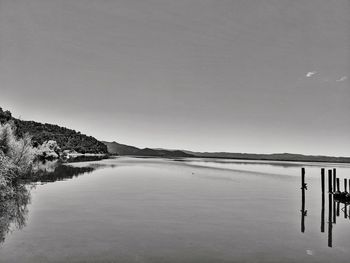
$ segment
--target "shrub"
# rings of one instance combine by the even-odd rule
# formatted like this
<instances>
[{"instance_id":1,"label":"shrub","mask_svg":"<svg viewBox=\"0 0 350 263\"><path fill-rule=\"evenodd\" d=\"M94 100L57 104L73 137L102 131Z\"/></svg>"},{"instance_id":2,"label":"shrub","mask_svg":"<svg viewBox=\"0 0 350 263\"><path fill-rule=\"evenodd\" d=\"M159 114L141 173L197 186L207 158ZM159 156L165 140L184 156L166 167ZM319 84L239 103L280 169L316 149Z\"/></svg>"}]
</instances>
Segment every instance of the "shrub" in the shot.
<instances>
[{"instance_id":1,"label":"shrub","mask_svg":"<svg viewBox=\"0 0 350 263\"><path fill-rule=\"evenodd\" d=\"M59 158L60 152L61 150L56 141L52 140L48 140L50 141L45 141L42 145L38 147L37 153L38 157L42 159L46 159L50 160L51 159L55 159Z\"/></svg>"},{"instance_id":2,"label":"shrub","mask_svg":"<svg viewBox=\"0 0 350 263\"><path fill-rule=\"evenodd\" d=\"M22 138L17 138L15 135L15 129L12 123L7 123L0 126L0 188L10 184L18 179L18 178L23 177L31 171L32 167L36 154L36 149L32 147L31 139L29 135L25 134Z\"/></svg>"}]
</instances>

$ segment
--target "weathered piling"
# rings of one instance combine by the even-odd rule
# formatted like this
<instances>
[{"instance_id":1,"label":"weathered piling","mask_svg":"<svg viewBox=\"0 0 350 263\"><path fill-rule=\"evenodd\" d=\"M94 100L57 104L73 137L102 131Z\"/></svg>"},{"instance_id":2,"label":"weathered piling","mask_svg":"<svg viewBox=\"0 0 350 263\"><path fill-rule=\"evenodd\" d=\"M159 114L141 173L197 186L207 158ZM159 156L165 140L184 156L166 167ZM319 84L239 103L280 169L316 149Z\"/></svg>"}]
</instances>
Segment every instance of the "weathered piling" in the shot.
<instances>
[{"instance_id":1,"label":"weathered piling","mask_svg":"<svg viewBox=\"0 0 350 263\"><path fill-rule=\"evenodd\" d=\"M347 189L347 180L348 179L344 178L344 191L347 192L348 192Z\"/></svg>"},{"instance_id":2,"label":"weathered piling","mask_svg":"<svg viewBox=\"0 0 350 263\"><path fill-rule=\"evenodd\" d=\"M321 170L321 185L322 195L324 195L325 189L325 170L323 167Z\"/></svg>"},{"instance_id":3,"label":"weathered piling","mask_svg":"<svg viewBox=\"0 0 350 263\"><path fill-rule=\"evenodd\" d=\"M333 171L333 193L337 191L337 186L339 190L339 185L335 183L340 181L335 179L337 179L334 172L334 168ZM333 223L336 224L336 215L337 217L336 208L336 204L334 198L333 199Z\"/></svg>"},{"instance_id":4,"label":"weathered piling","mask_svg":"<svg viewBox=\"0 0 350 263\"><path fill-rule=\"evenodd\" d=\"M307 212L305 208L305 191L307 188L307 186L305 182L305 168L301 168L301 183L302 197L301 214L301 232L304 233L305 231L305 219Z\"/></svg>"},{"instance_id":5,"label":"weathered piling","mask_svg":"<svg viewBox=\"0 0 350 263\"><path fill-rule=\"evenodd\" d=\"M339 218L340 214L340 202L336 202L337 206L336 212L336 216L338 216Z\"/></svg>"},{"instance_id":6,"label":"weathered piling","mask_svg":"<svg viewBox=\"0 0 350 263\"><path fill-rule=\"evenodd\" d=\"M321 218L321 232L323 233L325 230L325 170L323 167L321 170L321 188L322 196L321 194L322 200Z\"/></svg>"},{"instance_id":7,"label":"weathered piling","mask_svg":"<svg viewBox=\"0 0 350 263\"><path fill-rule=\"evenodd\" d=\"M332 170L328 170L328 192L331 193L332 193Z\"/></svg>"},{"instance_id":8,"label":"weathered piling","mask_svg":"<svg viewBox=\"0 0 350 263\"><path fill-rule=\"evenodd\" d=\"M337 184L336 191L339 192L340 192L340 179L338 178L336 178L336 186Z\"/></svg>"},{"instance_id":9,"label":"weathered piling","mask_svg":"<svg viewBox=\"0 0 350 263\"><path fill-rule=\"evenodd\" d=\"M336 189L336 171L334 167L333 169L333 190L335 193Z\"/></svg>"}]
</instances>

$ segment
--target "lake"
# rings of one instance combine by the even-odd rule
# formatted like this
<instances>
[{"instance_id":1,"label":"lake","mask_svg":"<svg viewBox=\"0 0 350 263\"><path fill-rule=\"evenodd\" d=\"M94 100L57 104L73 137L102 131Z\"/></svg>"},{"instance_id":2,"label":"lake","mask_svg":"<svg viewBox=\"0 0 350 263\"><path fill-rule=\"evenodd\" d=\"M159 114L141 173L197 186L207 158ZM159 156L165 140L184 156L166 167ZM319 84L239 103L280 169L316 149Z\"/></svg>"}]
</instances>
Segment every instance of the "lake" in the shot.
<instances>
[{"instance_id":1,"label":"lake","mask_svg":"<svg viewBox=\"0 0 350 263\"><path fill-rule=\"evenodd\" d=\"M0 262L183 262L348 262L350 257L350 207L332 202L329 215L328 196L326 193L323 214L320 175L321 167L328 169L336 168L343 188L343 178L350 177L350 164L305 163L233 160L221 159L173 159L120 157L118 158L61 165L50 163L40 179L16 190L19 195L0 208ZM300 174L301 167L305 167L307 188L305 196L305 212L302 212L301 183Z\"/></svg>"}]
</instances>

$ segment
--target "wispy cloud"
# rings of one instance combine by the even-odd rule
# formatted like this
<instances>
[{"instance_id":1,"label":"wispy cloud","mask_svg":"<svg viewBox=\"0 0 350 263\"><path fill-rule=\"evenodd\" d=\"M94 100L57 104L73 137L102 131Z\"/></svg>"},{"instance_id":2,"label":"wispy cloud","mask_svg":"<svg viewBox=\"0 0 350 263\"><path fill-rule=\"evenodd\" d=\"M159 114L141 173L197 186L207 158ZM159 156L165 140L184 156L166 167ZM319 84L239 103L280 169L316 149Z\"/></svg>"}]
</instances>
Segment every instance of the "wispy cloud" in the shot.
<instances>
[{"instance_id":1,"label":"wispy cloud","mask_svg":"<svg viewBox=\"0 0 350 263\"><path fill-rule=\"evenodd\" d=\"M346 80L348 77L346 76L344 76L336 80L337 82L341 82Z\"/></svg>"},{"instance_id":2,"label":"wispy cloud","mask_svg":"<svg viewBox=\"0 0 350 263\"><path fill-rule=\"evenodd\" d=\"M307 72L306 77L311 77L317 73L316 71L309 71L311 72Z\"/></svg>"}]
</instances>

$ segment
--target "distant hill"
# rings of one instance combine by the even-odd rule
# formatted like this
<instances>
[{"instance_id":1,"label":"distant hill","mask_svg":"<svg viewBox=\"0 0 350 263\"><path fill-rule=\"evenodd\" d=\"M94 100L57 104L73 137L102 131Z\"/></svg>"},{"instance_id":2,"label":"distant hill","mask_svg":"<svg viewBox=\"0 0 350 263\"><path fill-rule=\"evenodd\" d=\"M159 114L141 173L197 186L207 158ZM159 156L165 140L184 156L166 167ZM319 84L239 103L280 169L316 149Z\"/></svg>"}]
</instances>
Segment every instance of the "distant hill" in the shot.
<instances>
[{"instance_id":1,"label":"distant hill","mask_svg":"<svg viewBox=\"0 0 350 263\"><path fill-rule=\"evenodd\" d=\"M237 159L258 160L285 161L315 162L325 162L346 163L350 163L350 157L341 157L321 156L317 156L285 153L267 154L234 153L226 152L198 152L183 150L172 150L160 148L151 148L139 149L139 148L114 142L104 142L108 147L109 153L123 155L128 155L168 157L192 157L215 158Z\"/></svg>"},{"instance_id":2,"label":"distant hill","mask_svg":"<svg viewBox=\"0 0 350 263\"><path fill-rule=\"evenodd\" d=\"M107 147L108 151L110 154L127 155L133 155L137 152L141 150L140 149L136 147L130 146L124 144L120 144L114 141L115 142L109 142L103 141L103 142Z\"/></svg>"},{"instance_id":3,"label":"distant hill","mask_svg":"<svg viewBox=\"0 0 350 263\"><path fill-rule=\"evenodd\" d=\"M288 161L314 162L321 162L350 163L350 157L343 157L321 156L306 155L298 154L283 153L269 154L259 154L241 153L219 152L201 152L183 151L198 157L217 158L237 159L260 160Z\"/></svg>"},{"instance_id":4,"label":"distant hill","mask_svg":"<svg viewBox=\"0 0 350 263\"><path fill-rule=\"evenodd\" d=\"M233 153L227 152L197 152L182 150L156 149L148 148L141 149L136 147L118 143L116 142L101 142L91 136L84 135L77 131L56 125L31 121L25 121L14 118L10 111L4 111L0 107L0 124L12 120L15 124L17 128L17 135L21 136L25 133L29 133L33 138L33 143L41 144L47 140L55 140L61 148L63 150L74 150L81 153L108 153L120 155L146 156L167 157L196 157L219 158L237 159L260 160L289 161L314 162L327 162L350 163L350 157L317 156L285 153L268 154Z\"/></svg>"},{"instance_id":5,"label":"distant hill","mask_svg":"<svg viewBox=\"0 0 350 263\"><path fill-rule=\"evenodd\" d=\"M141 149L136 147L123 144L120 144L116 142L104 142L106 141L102 142L105 143L107 147L110 154L126 155L141 156L163 157L195 157L191 154L189 154L182 151L176 150L155 149L147 148Z\"/></svg>"},{"instance_id":6,"label":"distant hill","mask_svg":"<svg viewBox=\"0 0 350 263\"><path fill-rule=\"evenodd\" d=\"M141 151L136 152L136 155L145 156L151 156L168 157L194 157L194 155L189 154L179 150L167 150L161 149L163 150L146 148L144 149L139 150Z\"/></svg>"},{"instance_id":7,"label":"distant hill","mask_svg":"<svg viewBox=\"0 0 350 263\"><path fill-rule=\"evenodd\" d=\"M41 144L45 141L50 140L56 141L62 150L74 150L80 153L108 153L107 146L93 137L82 134L74 130L63 127L57 125L49 124L45 123L45 124L33 121L25 121L14 118L9 111L4 111L0 107L0 124L12 120L15 124L17 129L16 132L18 136L22 136L25 133L29 133L32 137L34 144Z\"/></svg>"}]
</instances>

